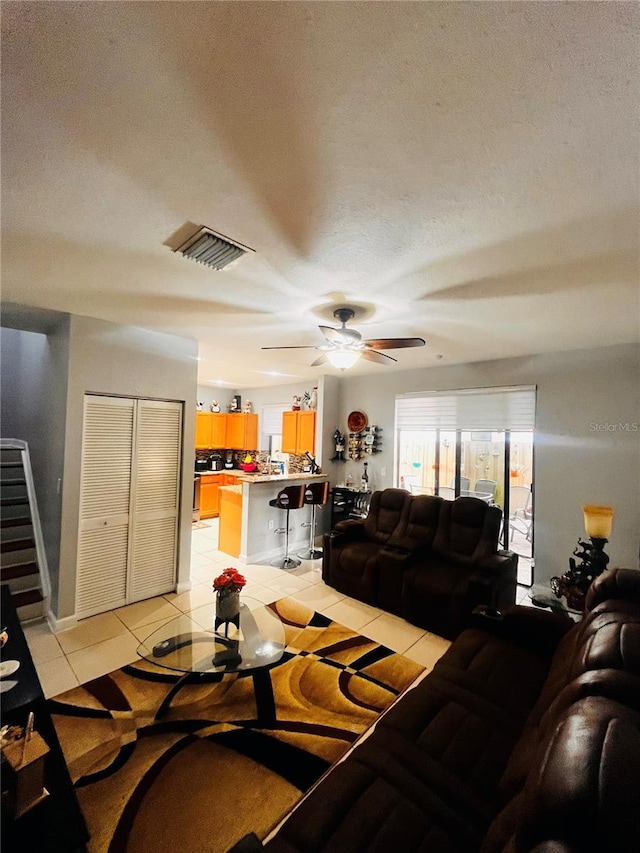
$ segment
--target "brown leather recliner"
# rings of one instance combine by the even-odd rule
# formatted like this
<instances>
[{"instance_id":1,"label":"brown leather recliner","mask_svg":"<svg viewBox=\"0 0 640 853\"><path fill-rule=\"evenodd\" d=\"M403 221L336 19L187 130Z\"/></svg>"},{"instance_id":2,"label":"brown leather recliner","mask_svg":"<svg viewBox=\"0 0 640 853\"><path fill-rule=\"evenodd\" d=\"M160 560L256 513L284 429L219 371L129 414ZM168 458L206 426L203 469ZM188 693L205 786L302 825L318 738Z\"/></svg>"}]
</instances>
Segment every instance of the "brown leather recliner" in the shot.
<instances>
[{"instance_id":1,"label":"brown leather recliner","mask_svg":"<svg viewBox=\"0 0 640 853\"><path fill-rule=\"evenodd\" d=\"M411 496L408 511L387 541L378 558L379 581L376 593L376 605L392 613L402 616L402 592L404 573L410 566L428 560L439 523L441 507L446 502L440 497L427 495Z\"/></svg>"},{"instance_id":2,"label":"brown leather recliner","mask_svg":"<svg viewBox=\"0 0 640 853\"><path fill-rule=\"evenodd\" d=\"M454 638L465 626L474 608L481 603L500 608L515 603L517 556L514 552L497 550L502 513L499 507L491 506L478 498L462 497L452 502L433 496L413 496L401 489L386 489L373 494L367 519L340 522L324 539L323 578L327 584L348 595L398 615L419 626L448 638Z\"/></svg>"},{"instance_id":3,"label":"brown leather recliner","mask_svg":"<svg viewBox=\"0 0 640 853\"><path fill-rule=\"evenodd\" d=\"M411 500L410 494L402 489L390 488L375 492L372 496L367 517L362 520L353 519L339 522L335 529L324 535L324 545L322 575L325 582L339 591L367 603L376 604L379 572L378 560L381 551L396 530L402 531L405 527Z\"/></svg>"},{"instance_id":4,"label":"brown leather recliner","mask_svg":"<svg viewBox=\"0 0 640 853\"><path fill-rule=\"evenodd\" d=\"M517 574L517 555L509 551L498 551L498 544L502 513L499 507L489 505L483 501L472 497L461 497L453 501L443 501L440 510L437 529L429 552L412 558L402 577L401 615L409 621L441 636L453 639L460 633L473 609L480 604L488 604L499 609L514 604Z\"/></svg>"}]
</instances>

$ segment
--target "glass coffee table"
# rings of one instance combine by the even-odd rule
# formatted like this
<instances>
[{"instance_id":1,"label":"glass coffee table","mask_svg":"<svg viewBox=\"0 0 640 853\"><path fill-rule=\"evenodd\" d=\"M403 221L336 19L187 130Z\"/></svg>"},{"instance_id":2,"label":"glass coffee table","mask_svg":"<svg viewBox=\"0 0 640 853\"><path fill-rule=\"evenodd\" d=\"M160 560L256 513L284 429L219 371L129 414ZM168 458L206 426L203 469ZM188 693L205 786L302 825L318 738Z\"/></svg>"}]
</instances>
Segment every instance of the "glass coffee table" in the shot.
<instances>
[{"instance_id":1,"label":"glass coffee table","mask_svg":"<svg viewBox=\"0 0 640 853\"><path fill-rule=\"evenodd\" d=\"M156 714L156 719L162 718L167 711L173 698L185 684L207 675L235 672L250 671L255 676L266 667L279 661L283 655L285 647L284 626L274 611L257 601L245 597L241 603L239 625L224 623L217 629L205 629L185 614L164 624L141 643L137 650L138 655L148 662L183 674L165 697Z\"/></svg>"}]
</instances>

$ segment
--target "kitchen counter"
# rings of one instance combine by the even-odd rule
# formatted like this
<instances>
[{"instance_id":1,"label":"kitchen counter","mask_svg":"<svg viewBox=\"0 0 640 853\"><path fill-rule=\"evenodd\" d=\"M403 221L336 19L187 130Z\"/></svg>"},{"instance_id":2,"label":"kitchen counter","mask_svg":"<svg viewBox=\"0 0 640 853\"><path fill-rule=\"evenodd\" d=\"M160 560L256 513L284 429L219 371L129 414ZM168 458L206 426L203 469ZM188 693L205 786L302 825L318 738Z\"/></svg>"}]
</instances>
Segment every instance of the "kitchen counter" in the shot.
<instances>
[{"instance_id":1,"label":"kitchen counter","mask_svg":"<svg viewBox=\"0 0 640 853\"><path fill-rule=\"evenodd\" d=\"M238 478L238 485L220 486L220 533L219 550L234 556L244 563L256 563L267 562L281 555L284 549L284 537L274 531L283 527L284 511L269 504L286 485L328 480L327 474L293 473L286 475L279 474L273 475L232 471L227 471ZM294 553L308 546L309 528L302 525L311 520L311 506L305 506L290 513L290 551ZM330 514L328 507L316 509L316 530L318 535L328 529Z\"/></svg>"},{"instance_id":2,"label":"kitchen counter","mask_svg":"<svg viewBox=\"0 0 640 853\"><path fill-rule=\"evenodd\" d=\"M303 473L277 474L270 475L257 472L249 473L241 471L234 473L241 482L256 483L287 482L291 482L328 479L326 475L320 474Z\"/></svg>"}]
</instances>

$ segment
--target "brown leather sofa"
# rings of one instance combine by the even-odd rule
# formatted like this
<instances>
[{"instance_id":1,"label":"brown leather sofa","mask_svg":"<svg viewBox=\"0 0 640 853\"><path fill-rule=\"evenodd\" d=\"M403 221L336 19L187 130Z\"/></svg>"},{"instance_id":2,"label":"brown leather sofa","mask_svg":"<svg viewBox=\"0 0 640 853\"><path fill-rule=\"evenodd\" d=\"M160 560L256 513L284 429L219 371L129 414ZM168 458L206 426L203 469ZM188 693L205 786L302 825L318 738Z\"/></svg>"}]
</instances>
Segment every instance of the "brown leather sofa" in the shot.
<instances>
[{"instance_id":1,"label":"brown leather sofa","mask_svg":"<svg viewBox=\"0 0 640 853\"><path fill-rule=\"evenodd\" d=\"M415 496L401 489L388 488L373 494L366 519L342 521L324 537L323 578L327 584L348 595L396 614L425 629L452 639L464 628L473 609L482 603L502 608L515 603L517 556L514 552L497 550L502 516L500 509L474 497L461 497L451 502L435 496Z\"/></svg>"},{"instance_id":2,"label":"brown leather sofa","mask_svg":"<svg viewBox=\"0 0 640 853\"><path fill-rule=\"evenodd\" d=\"M279 853L382 853L389 851L443 853L635 853L640 849L640 571L614 568L597 577L587 595L584 619L576 625L564 615L518 606L499 618L476 617L479 624L464 631L426 677L403 694L341 762L333 766L262 845L254 835L244 838L233 851Z\"/></svg>"}]
</instances>

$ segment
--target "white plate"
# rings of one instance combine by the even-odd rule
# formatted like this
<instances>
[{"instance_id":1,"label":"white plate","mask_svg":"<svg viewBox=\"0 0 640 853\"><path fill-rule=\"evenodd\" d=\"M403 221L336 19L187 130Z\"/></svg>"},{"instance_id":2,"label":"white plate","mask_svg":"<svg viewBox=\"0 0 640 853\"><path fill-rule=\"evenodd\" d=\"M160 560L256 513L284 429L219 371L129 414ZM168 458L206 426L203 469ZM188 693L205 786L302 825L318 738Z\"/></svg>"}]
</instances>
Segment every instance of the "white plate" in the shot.
<instances>
[{"instance_id":1,"label":"white plate","mask_svg":"<svg viewBox=\"0 0 640 853\"><path fill-rule=\"evenodd\" d=\"M16 660L8 660L0 663L0 678L6 677L16 672L20 665L20 662Z\"/></svg>"},{"instance_id":2,"label":"white plate","mask_svg":"<svg viewBox=\"0 0 640 853\"><path fill-rule=\"evenodd\" d=\"M5 681L0 681L0 694L8 691L15 687L19 683L15 680L9 680Z\"/></svg>"}]
</instances>

